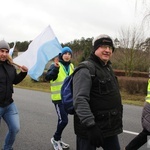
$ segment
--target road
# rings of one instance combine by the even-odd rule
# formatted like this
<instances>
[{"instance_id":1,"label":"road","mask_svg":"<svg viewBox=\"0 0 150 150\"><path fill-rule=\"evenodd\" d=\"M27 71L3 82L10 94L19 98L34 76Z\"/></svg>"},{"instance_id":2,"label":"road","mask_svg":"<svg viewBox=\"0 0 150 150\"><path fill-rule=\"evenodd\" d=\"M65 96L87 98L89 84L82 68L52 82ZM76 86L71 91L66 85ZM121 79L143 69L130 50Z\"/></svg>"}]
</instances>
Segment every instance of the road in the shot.
<instances>
[{"instance_id":1,"label":"road","mask_svg":"<svg viewBox=\"0 0 150 150\"><path fill-rule=\"evenodd\" d=\"M17 137L14 147L15 150L53 150L53 149L50 142L50 138L52 137L56 127L57 118L55 110L53 105L50 99L50 93L21 89L15 88L15 92L13 97L18 107L20 114L21 129ZM136 136L136 134L142 130L141 123L141 119L142 107L128 105L124 105L124 114L123 118L124 122L124 133L120 134L119 137L120 143L122 150L127 143ZM76 140L75 137L73 127L73 116L69 115L69 123L65 129L63 133L62 138L65 142L70 144L70 150L76 150L75 145ZM5 134L7 130L4 120L1 121L0 132L0 147L1 149L3 143ZM139 149L141 150L146 150L147 148L147 144L144 145L144 146ZM101 150L101 148L97 149Z\"/></svg>"}]
</instances>

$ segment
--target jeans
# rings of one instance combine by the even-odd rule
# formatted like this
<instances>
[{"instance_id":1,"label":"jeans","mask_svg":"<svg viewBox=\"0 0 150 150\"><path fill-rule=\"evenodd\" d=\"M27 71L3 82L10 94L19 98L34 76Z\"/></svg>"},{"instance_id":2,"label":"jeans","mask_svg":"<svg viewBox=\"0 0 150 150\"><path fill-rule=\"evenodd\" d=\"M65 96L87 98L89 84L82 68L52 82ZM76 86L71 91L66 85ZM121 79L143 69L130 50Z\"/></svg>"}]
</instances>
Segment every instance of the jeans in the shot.
<instances>
[{"instance_id":1,"label":"jeans","mask_svg":"<svg viewBox=\"0 0 150 150\"><path fill-rule=\"evenodd\" d=\"M57 141L61 139L61 136L64 129L67 125L68 123L68 115L65 110L64 108L64 104L63 106L62 102L61 102L57 104L54 103L55 107L58 117L57 129L54 135L54 139Z\"/></svg>"},{"instance_id":2,"label":"jeans","mask_svg":"<svg viewBox=\"0 0 150 150\"><path fill-rule=\"evenodd\" d=\"M111 137L104 138L104 145L103 150L120 150L120 146L119 142L118 137L116 134L115 136L111 136ZM90 144L89 140L87 139L79 138L81 137L77 136L77 148L75 149L80 150L96 150L96 147Z\"/></svg>"},{"instance_id":3,"label":"jeans","mask_svg":"<svg viewBox=\"0 0 150 150\"><path fill-rule=\"evenodd\" d=\"M12 147L16 137L16 134L19 132L20 128L20 124L18 111L16 105L14 103L14 102L12 103L6 107L2 108L1 106L0 109L0 122L2 117L3 119L6 123L8 127L8 132L6 136L4 145L3 150L10 150L14 149Z\"/></svg>"}]
</instances>

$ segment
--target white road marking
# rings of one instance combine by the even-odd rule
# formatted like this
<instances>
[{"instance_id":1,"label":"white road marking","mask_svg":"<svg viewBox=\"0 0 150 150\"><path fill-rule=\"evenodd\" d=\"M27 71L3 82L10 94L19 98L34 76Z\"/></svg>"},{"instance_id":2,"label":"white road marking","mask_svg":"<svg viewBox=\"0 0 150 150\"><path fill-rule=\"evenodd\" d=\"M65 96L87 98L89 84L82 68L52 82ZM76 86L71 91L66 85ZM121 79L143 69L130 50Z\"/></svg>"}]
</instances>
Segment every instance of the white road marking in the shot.
<instances>
[{"instance_id":1,"label":"white road marking","mask_svg":"<svg viewBox=\"0 0 150 150\"><path fill-rule=\"evenodd\" d=\"M139 133L126 130L123 130L124 133L133 134L134 135L138 135Z\"/></svg>"}]
</instances>

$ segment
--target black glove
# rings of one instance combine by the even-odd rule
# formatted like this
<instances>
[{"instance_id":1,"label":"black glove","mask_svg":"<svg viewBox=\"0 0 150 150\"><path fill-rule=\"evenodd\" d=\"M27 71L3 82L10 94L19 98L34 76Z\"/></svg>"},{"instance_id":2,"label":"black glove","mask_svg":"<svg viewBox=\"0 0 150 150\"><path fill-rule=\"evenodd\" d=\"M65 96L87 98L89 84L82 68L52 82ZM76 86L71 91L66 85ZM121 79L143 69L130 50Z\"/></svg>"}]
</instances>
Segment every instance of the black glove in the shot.
<instances>
[{"instance_id":1,"label":"black glove","mask_svg":"<svg viewBox=\"0 0 150 150\"><path fill-rule=\"evenodd\" d=\"M88 129L88 137L91 145L93 145L97 147L98 147L102 146L103 148L104 143L102 133L100 128L96 125L93 126L89 128Z\"/></svg>"}]
</instances>

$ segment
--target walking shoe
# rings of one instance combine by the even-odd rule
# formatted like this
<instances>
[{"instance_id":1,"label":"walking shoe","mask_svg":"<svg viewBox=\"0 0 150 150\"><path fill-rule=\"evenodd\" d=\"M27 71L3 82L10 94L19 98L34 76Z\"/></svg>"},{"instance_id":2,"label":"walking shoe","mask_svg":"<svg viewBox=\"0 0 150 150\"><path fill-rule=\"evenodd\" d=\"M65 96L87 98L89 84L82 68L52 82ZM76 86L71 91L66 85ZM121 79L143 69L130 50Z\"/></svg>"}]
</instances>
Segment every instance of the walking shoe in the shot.
<instances>
[{"instance_id":1,"label":"walking shoe","mask_svg":"<svg viewBox=\"0 0 150 150\"><path fill-rule=\"evenodd\" d=\"M53 146L54 150L63 150L62 146L61 145L60 141L55 141L54 138L51 138L51 142Z\"/></svg>"},{"instance_id":2,"label":"walking shoe","mask_svg":"<svg viewBox=\"0 0 150 150\"><path fill-rule=\"evenodd\" d=\"M62 141L60 141L60 143L63 149L68 149L69 148L69 144L65 143Z\"/></svg>"}]
</instances>

